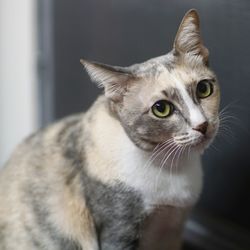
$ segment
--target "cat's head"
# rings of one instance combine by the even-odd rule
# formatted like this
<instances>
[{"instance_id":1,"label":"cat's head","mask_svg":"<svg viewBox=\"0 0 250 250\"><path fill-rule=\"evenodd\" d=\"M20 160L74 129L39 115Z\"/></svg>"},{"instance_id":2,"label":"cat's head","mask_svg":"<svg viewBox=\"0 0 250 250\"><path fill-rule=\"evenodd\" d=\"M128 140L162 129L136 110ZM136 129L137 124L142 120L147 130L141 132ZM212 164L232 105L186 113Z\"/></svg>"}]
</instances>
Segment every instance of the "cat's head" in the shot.
<instances>
[{"instance_id":1,"label":"cat's head","mask_svg":"<svg viewBox=\"0 0 250 250\"><path fill-rule=\"evenodd\" d=\"M194 148L204 149L213 139L217 131L219 122L218 113L220 97L216 76L208 67L208 51L204 46L200 34L198 13L194 10L190 10L184 17L181 23L174 41L173 50L167 54L156 58L151 59L145 62L127 67L119 67L106 65L94 62L81 61L92 79L105 89L105 95L110 101L112 110L117 116L128 135L135 144L142 149L147 150L151 150L160 143L164 143L168 145L190 146Z\"/></svg>"}]
</instances>

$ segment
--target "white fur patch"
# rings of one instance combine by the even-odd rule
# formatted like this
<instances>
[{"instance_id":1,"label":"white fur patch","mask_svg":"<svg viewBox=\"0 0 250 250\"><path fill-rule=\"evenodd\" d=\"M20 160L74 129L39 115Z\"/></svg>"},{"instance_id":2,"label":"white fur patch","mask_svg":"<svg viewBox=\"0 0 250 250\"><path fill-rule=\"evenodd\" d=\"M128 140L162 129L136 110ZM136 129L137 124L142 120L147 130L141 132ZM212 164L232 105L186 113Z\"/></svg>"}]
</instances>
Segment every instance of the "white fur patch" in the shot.
<instances>
[{"instance_id":1,"label":"white fur patch","mask_svg":"<svg viewBox=\"0 0 250 250\"><path fill-rule=\"evenodd\" d=\"M192 155L192 160L175 167L171 174L169 167L168 169L165 165L164 169L160 169L160 167L154 164L150 165L147 164L149 158L149 154L144 152L137 148L132 146L130 141L123 142L121 146L124 148L122 159L121 178L128 186L132 187L138 191L143 195L145 204L147 209L153 208L156 206L166 204L181 207L192 206L198 198L201 191L202 183L202 173L199 155ZM180 171L176 171L177 168Z\"/></svg>"},{"instance_id":2,"label":"white fur patch","mask_svg":"<svg viewBox=\"0 0 250 250\"><path fill-rule=\"evenodd\" d=\"M190 118L191 125L192 127L196 127L206 121L205 118L199 109L190 96L187 91L185 87L184 83L180 82L180 81L178 78L171 74L171 78L172 78L176 88L178 89L184 101L187 106L190 115L189 119Z\"/></svg>"}]
</instances>

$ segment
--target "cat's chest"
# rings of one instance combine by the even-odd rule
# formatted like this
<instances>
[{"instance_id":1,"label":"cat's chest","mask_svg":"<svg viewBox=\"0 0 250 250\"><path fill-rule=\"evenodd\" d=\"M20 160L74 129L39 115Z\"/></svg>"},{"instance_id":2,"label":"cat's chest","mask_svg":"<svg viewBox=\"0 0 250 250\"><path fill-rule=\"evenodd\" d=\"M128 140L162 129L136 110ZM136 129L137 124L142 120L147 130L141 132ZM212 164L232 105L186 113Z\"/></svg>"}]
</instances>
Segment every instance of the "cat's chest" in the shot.
<instances>
[{"instance_id":1,"label":"cat's chest","mask_svg":"<svg viewBox=\"0 0 250 250\"><path fill-rule=\"evenodd\" d=\"M177 166L174 168L161 167L153 164L148 165L148 159L140 155L136 155L131 154L130 157L124 157L122 163L121 170L120 168L122 182L139 192L144 202L146 210L151 211L155 206L162 205L168 205L180 207L188 207L193 205L198 198L202 187L202 172L199 157L194 157L191 161L187 162L182 166Z\"/></svg>"}]
</instances>

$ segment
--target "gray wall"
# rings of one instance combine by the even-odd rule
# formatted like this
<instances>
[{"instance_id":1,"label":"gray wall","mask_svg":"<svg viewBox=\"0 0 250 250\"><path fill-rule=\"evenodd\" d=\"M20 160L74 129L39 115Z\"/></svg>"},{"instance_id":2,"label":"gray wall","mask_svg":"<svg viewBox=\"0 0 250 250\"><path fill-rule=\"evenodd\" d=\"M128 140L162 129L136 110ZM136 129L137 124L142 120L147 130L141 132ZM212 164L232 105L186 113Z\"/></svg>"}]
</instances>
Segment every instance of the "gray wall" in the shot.
<instances>
[{"instance_id":1,"label":"gray wall","mask_svg":"<svg viewBox=\"0 0 250 250\"><path fill-rule=\"evenodd\" d=\"M200 14L203 38L210 51L210 60L211 66L218 75L222 91L222 108L229 104L228 112L230 116L236 116L237 120L233 118L227 123L226 131L221 133L214 145L216 149L210 148L204 157L205 187L198 207L211 213L250 229L250 187L250 159L249 148L250 136L249 132L250 118L250 87L250 69L249 65L250 53L249 47L250 41L249 25L250 21L250 1L246 0L184 0L152 0L77 0L73 1L55 0L53 6L53 40L54 76L55 81L54 104L54 120L71 113L86 110L100 92L90 81L79 63L81 57L106 63L124 66L163 54L170 50L178 26L185 12L191 8L197 8Z\"/></svg>"}]
</instances>

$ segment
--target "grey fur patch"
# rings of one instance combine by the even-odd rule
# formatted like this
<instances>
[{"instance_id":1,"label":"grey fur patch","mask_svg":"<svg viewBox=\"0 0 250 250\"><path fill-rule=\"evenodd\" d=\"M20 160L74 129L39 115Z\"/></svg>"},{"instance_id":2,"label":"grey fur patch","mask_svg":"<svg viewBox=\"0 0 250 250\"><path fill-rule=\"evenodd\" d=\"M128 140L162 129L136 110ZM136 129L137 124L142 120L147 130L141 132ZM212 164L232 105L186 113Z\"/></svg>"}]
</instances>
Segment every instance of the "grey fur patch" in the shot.
<instances>
[{"instance_id":1,"label":"grey fur patch","mask_svg":"<svg viewBox=\"0 0 250 250\"><path fill-rule=\"evenodd\" d=\"M174 67L177 61L177 57L176 56L175 57L173 52L169 52L168 54L150 59L142 63L135 64L128 67L134 75L138 76L149 77L153 77L157 78L163 71L165 69L166 69L170 72Z\"/></svg>"},{"instance_id":2,"label":"grey fur patch","mask_svg":"<svg viewBox=\"0 0 250 250\"><path fill-rule=\"evenodd\" d=\"M190 85L189 83L186 87L188 93L196 105L200 104L199 103L199 101L196 94L196 89L194 89L194 85L192 82Z\"/></svg>"},{"instance_id":3,"label":"grey fur patch","mask_svg":"<svg viewBox=\"0 0 250 250\"><path fill-rule=\"evenodd\" d=\"M140 228L140 224L144 215L143 212L142 200L133 190L126 190L122 184L117 184L113 186L105 185L95 180L89 178L85 175L81 175L86 189L85 194L86 201L95 220L100 246L102 250L121 250L136 249L139 242Z\"/></svg>"},{"instance_id":4,"label":"grey fur patch","mask_svg":"<svg viewBox=\"0 0 250 250\"><path fill-rule=\"evenodd\" d=\"M64 124L57 136L57 142L62 145L69 132L70 129L71 131L73 127L74 129L76 125L81 121L82 115L78 114L80 115L74 115L69 117L65 119L64 120Z\"/></svg>"},{"instance_id":5,"label":"grey fur patch","mask_svg":"<svg viewBox=\"0 0 250 250\"><path fill-rule=\"evenodd\" d=\"M71 132L73 133L68 134L64 148L64 157L71 163L70 165L74 170L71 171L76 175L81 174L82 194L85 197L86 203L94 219L100 247L103 250L129 250L135 249L138 244L140 231L140 223L143 217L143 204L140 196L132 190L127 189L122 183L118 183L112 186L110 185L104 184L88 176L84 168L84 149L80 147L81 143L80 142L83 138L78 135L79 131ZM72 176L67 177L72 179Z\"/></svg>"},{"instance_id":6,"label":"grey fur patch","mask_svg":"<svg viewBox=\"0 0 250 250\"><path fill-rule=\"evenodd\" d=\"M170 97L172 101L173 99L177 104L178 102L179 107L181 107L180 113L185 120L188 121L189 121L190 112L188 106L187 106L185 101L182 96L178 90L179 89L173 88L171 88L171 90L169 94Z\"/></svg>"},{"instance_id":7,"label":"grey fur patch","mask_svg":"<svg viewBox=\"0 0 250 250\"><path fill-rule=\"evenodd\" d=\"M166 98L169 98L169 95L167 91L165 89L164 91L163 89L162 94L166 96Z\"/></svg>"},{"instance_id":8,"label":"grey fur patch","mask_svg":"<svg viewBox=\"0 0 250 250\"><path fill-rule=\"evenodd\" d=\"M34 249L38 250L42 249L41 250L44 248L39 240L37 240L38 237L34 234L32 229L29 226L25 225L24 224L24 229L26 232L27 237L29 238L29 242L31 242L32 246L33 244Z\"/></svg>"},{"instance_id":9,"label":"grey fur patch","mask_svg":"<svg viewBox=\"0 0 250 250\"><path fill-rule=\"evenodd\" d=\"M82 158L84 158L84 156L80 139L81 138L82 138L83 133L83 129L80 122L81 120L81 116L74 116L66 122L62 129L59 133L58 136L57 141L62 150L63 155L65 158L70 160L73 167L71 171L66 180L66 183L68 186L81 170L83 166L82 162L83 162Z\"/></svg>"}]
</instances>

